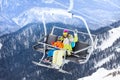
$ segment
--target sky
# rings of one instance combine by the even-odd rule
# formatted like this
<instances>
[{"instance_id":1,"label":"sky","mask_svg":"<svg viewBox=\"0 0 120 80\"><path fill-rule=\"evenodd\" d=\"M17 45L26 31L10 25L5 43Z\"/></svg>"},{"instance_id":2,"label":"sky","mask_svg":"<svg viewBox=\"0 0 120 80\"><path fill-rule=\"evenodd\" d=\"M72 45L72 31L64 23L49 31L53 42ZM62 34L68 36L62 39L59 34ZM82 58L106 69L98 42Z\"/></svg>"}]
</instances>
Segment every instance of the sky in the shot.
<instances>
[{"instance_id":1,"label":"sky","mask_svg":"<svg viewBox=\"0 0 120 80\"><path fill-rule=\"evenodd\" d=\"M120 15L119 17L120 13L120 0L0 0L0 15L1 13L3 17L4 16L11 20L13 18L14 18L18 16L23 12L32 8L36 7L47 8L45 7L52 8L58 8L70 11L71 13L79 15L86 19L86 20L90 26L90 28L96 28L94 29L98 28L103 27L107 25L117 21L120 20Z\"/></svg>"}]
</instances>

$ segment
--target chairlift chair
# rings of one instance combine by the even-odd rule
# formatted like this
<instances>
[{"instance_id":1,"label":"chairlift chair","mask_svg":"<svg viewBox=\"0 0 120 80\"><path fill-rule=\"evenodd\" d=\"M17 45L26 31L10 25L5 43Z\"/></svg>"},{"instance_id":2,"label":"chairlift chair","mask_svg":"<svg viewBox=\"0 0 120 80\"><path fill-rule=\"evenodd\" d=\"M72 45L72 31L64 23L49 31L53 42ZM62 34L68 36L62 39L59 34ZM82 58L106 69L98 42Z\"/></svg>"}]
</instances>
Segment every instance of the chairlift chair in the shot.
<instances>
[{"instance_id":1,"label":"chairlift chair","mask_svg":"<svg viewBox=\"0 0 120 80\"><path fill-rule=\"evenodd\" d=\"M67 55L64 57L63 64L62 66L64 65L66 60L68 60L72 62L74 62L80 64L86 63L89 59L91 55L93 52L94 47L96 42L97 41L93 40L93 37L97 37L96 36L91 34L88 26L87 23L83 17L71 14L72 17L77 18L83 21L83 23L84 23L88 33L84 33L84 32L77 31L77 34L82 33L80 34L87 35L88 35L90 39L89 40L90 44L83 42L80 41L82 40L78 40L78 42L76 42L76 44L74 48L73 47L72 55L68 56ZM37 45L34 45L33 47L34 49L43 53L43 55L39 62L37 62L33 61L34 64L45 67L52 68L50 65L43 64L42 62L43 60L46 56L47 50L54 48L57 48L53 46L52 47L51 42L53 42L57 41L57 39L59 36L55 34L54 35L55 29L62 30L66 29L64 28L62 28L57 26L53 26L51 33L47 33L47 29L45 28L47 28L45 22L43 18L44 28L45 36L43 36L43 38L39 41L38 41ZM62 70L62 67L58 70L61 70L61 72L65 72L66 74L66 71ZM68 29L69 31L74 32L74 30Z\"/></svg>"},{"instance_id":2,"label":"chairlift chair","mask_svg":"<svg viewBox=\"0 0 120 80\"><path fill-rule=\"evenodd\" d=\"M63 65L65 64L65 60L70 61L75 63L80 64L86 63L89 59L91 54L92 54L93 48L93 44L89 44L84 42L81 42L79 39L76 43L75 47L73 48L72 55L68 56L67 55L65 56L63 62L64 60ZM51 42L53 42L57 41L57 40L59 36L55 34L54 33L55 29L62 30L66 29L64 28L62 28L54 26L52 29L51 33L50 34L43 37L38 43L38 44L33 46L34 49L43 53L43 55L41 59L40 58L40 62L37 62L33 61L33 63L39 65L40 66L47 67L51 68L52 67L42 63L43 59L45 59L46 56L45 56L48 50L53 48L57 48L53 46L52 47ZM81 33L85 35L89 35L87 34L86 33L77 31L77 34ZM74 32L74 30L67 29L70 30L68 31Z\"/></svg>"}]
</instances>

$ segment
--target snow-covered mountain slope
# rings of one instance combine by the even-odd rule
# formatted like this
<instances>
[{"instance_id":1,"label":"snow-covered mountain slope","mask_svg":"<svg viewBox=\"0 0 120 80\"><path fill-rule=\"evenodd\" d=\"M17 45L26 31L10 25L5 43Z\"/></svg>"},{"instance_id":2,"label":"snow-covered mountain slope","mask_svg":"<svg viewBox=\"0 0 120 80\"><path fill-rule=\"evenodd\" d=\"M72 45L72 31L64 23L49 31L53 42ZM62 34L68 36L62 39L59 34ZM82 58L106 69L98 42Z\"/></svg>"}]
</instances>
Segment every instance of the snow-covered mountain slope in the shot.
<instances>
[{"instance_id":1,"label":"snow-covered mountain slope","mask_svg":"<svg viewBox=\"0 0 120 80\"><path fill-rule=\"evenodd\" d=\"M111 24L111 23L116 21L120 19L120 9L119 5L120 1L118 0L99 0L101 1L95 0L89 0L91 1L87 0L83 1L84 0L73 0L72 14L73 13L83 16L88 22L90 26L91 24L92 29L99 28L106 25ZM0 11L9 17L10 19L15 17L19 15L23 12L32 8L37 7L35 6L40 7L57 8L59 8L67 10L69 7L71 0L34 0L36 1L30 0L21 0L23 1L17 0L0 0Z\"/></svg>"},{"instance_id":2,"label":"snow-covered mountain slope","mask_svg":"<svg viewBox=\"0 0 120 80\"><path fill-rule=\"evenodd\" d=\"M4 16L5 15L0 14L0 36L2 36L2 35L10 33L15 31L19 29L20 28L16 23L15 25L14 21L10 20L9 18Z\"/></svg>"},{"instance_id":3,"label":"snow-covered mountain slope","mask_svg":"<svg viewBox=\"0 0 120 80\"><path fill-rule=\"evenodd\" d=\"M96 63L94 67L95 68L99 67L108 62L113 58L115 57L115 54L112 54L107 57Z\"/></svg>"},{"instance_id":4,"label":"snow-covered mountain slope","mask_svg":"<svg viewBox=\"0 0 120 80\"><path fill-rule=\"evenodd\" d=\"M116 47L119 48L120 43L120 39L115 40L112 46L109 47L104 50L102 50L98 48L95 50L94 51L89 60L84 64L76 64L71 62L67 64L66 64L64 68L68 71L72 72L72 76L70 75L64 74L62 75L56 71L40 67L39 69L37 68L32 64L31 63L33 60L38 61L42 55L39 52L33 51L32 47L42 36L42 35L44 32L43 24L41 23L33 23L25 26L21 29L13 33L6 35L0 37L0 43L2 43L2 47L0 51L0 64L2 64L2 66L5 66L5 69L4 69L0 66L1 67L0 70L6 70L7 67L7 73L6 71L1 74L0 75L1 76L4 74L8 74L11 78L11 76L16 74L16 69L18 74L18 75L11 79L15 80L19 78L19 77L22 78L35 79L36 80L36 78L42 79L45 80L57 80L60 75L61 75L61 80L75 80L81 77L87 76L93 73L99 68L103 67L107 69L117 68L119 66L120 62L120 55L118 51L116 51ZM102 34L99 34L100 38L99 36L98 43L100 47L99 41L100 43L104 42L104 40L108 38L109 34L108 34L112 29ZM49 33L51 30L53 25L58 25L66 27L70 27L70 25L63 24L59 23L51 23L47 24L47 32ZM52 71L55 73L49 75L56 74L53 78L48 75L47 74L51 72ZM73 25L71 25L71 28L74 29ZM32 70L32 74L28 72ZM117 27L113 29L117 29L119 27ZM6 75L5 79L8 79ZM4 61L6 62L4 65ZM43 78L43 76L45 76L44 79ZM24 72L24 75L20 75L23 74ZM12 73L12 74L9 73L13 72ZM80 28L79 30L81 30ZM29 76L31 77L28 77Z\"/></svg>"},{"instance_id":5,"label":"snow-covered mountain slope","mask_svg":"<svg viewBox=\"0 0 120 80\"><path fill-rule=\"evenodd\" d=\"M9 80L7 79L14 80L24 80L24 79L28 80L32 79L33 80L67 80L75 80L79 77L76 77L77 73L75 72L79 69L80 65L79 67L75 67L76 64L72 63L70 66L72 67L69 67L69 63L67 70L72 72L73 74L72 76L68 74L64 74L59 72L59 71L52 69L45 68L36 66L37 65L32 64L32 61L39 61L43 54L40 52L38 52L33 49L33 45L35 45L40 38L41 40L43 33L44 35L44 31L43 24L41 23L33 23L25 26L19 30L13 33L5 35L0 37L0 43L2 43L2 47L0 51L0 64L3 66L0 66L0 80ZM55 25L61 25L66 26L65 24L57 23L48 23L50 24L46 24L49 26L47 30L47 32L51 32L52 26ZM81 73L79 72L78 72L79 74ZM53 76L54 74L54 78ZM72 69L73 68L75 69ZM4 72L1 72L2 71ZM50 75L47 75L48 74Z\"/></svg>"},{"instance_id":6,"label":"snow-covered mountain slope","mask_svg":"<svg viewBox=\"0 0 120 80\"><path fill-rule=\"evenodd\" d=\"M119 61L118 61L120 58L119 49L120 45L119 47L120 43L120 34L119 36L120 32L120 26L119 26L115 28L111 28L113 29L107 31L103 33L98 35L97 49L96 50L94 56L96 56L94 63L94 68L96 68L96 69L100 67L104 67L108 69L111 68L109 69L116 67L120 66L119 65ZM112 64L110 63L113 62ZM93 58L94 60L94 57ZM112 65L113 64L115 65Z\"/></svg>"},{"instance_id":7,"label":"snow-covered mountain slope","mask_svg":"<svg viewBox=\"0 0 120 80\"><path fill-rule=\"evenodd\" d=\"M88 70L84 73L88 74L83 76L86 77L84 76L90 76L92 74L96 71L98 70L96 69L103 68L108 69L110 70L114 68L116 69L117 68L120 66L120 56L119 51L120 45L119 47L120 43L120 34L119 36L120 25L118 26L117 27L112 29L108 29L102 33L96 36L98 37L97 46L96 50L94 50L94 51L87 63L83 66L86 67L90 70ZM87 79L85 78L85 80L95 80L93 79L87 78ZM104 46L107 42L108 45ZM99 78L102 80L105 80L103 79ZM80 80L82 80L81 78ZM103 48L105 49L102 49Z\"/></svg>"},{"instance_id":8,"label":"snow-covered mountain slope","mask_svg":"<svg viewBox=\"0 0 120 80\"><path fill-rule=\"evenodd\" d=\"M112 29L107 32L107 37L105 39L101 39L102 42L101 45L98 46L98 48L101 48L99 49L104 50L109 47L112 46L115 41L120 38L120 26L116 28L114 28Z\"/></svg>"},{"instance_id":9,"label":"snow-covered mountain slope","mask_svg":"<svg viewBox=\"0 0 120 80\"><path fill-rule=\"evenodd\" d=\"M96 71L96 72L89 76L83 78L77 79L80 80L119 80L120 78L120 68L117 69L107 70L103 68L101 68Z\"/></svg>"},{"instance_id":10,"label":"snow-covered mountain slope","mask_svg":"<svg viewBox=\"0 0 120 80\"><path fill-rule=\"evenodd\" d=\"M25 11L22 13L17 17L13 18L13 21L17 23L15 24L21 25L19 26L23 26L29 23L37 22L41 22L45 21L46 23L55 22L61 22L67 24L72 24L76 25L80 24L80 20L75 18L72 18L72 14L66 11L66 10L55 8L42 8L36 7Z\"/></svg>"}]
</instances>

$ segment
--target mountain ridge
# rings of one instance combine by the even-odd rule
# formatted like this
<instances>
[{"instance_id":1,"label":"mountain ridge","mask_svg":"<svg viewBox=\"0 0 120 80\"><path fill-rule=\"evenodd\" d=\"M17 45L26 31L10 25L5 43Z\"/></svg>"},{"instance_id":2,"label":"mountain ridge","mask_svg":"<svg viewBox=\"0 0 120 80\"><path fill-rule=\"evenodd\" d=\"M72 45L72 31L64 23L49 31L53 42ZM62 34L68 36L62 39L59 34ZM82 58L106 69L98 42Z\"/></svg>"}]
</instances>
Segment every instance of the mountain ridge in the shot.
<instances>
[{"instance_id":1,"label":"mountain ridge","mask_svg":"<svg viewBox=\"0 0 120 80\"><path fill-rule=\"evenodd\" d=\"M8 73L12 72L10 71L15 71L16 69L20 70L18 72L19 74L13 78L11 79L15 80L19 78L19 77L22 78L30 79L27 75L29 75L33 79L37 80L37 78L43 79L42 78L42 76L47 76L43 78L46 80L57 79L57 77L61 75L63 77L60 79L64 79L75 80L81 77L87 76L93 73L98 69L102 67L109 69L115 68L119 66L118 64L120 63L119 60L120 56L116 50L116 46L119 47L118 43L120 42L119 39L113 43L115 44L111 46L102 51L103 50L98 49L94 50L94 51L90 58L88 62L84 64L76 64L71 62L67 64L66 63L64 68L73 73L72 77L71 75L64 74L66 75L62 75L62 73L57 72L53 70L45 69L47 68L43 69L42 67L36 69L37 65L35 68L34 66L36 65L32 64L31 65L32 60L38 61L42 54L33 50L32 47L35 43L36 45L36 41L41 38L42 34L43 32L44 34L43 25L42 23L32 23L25 26L16 32L14 33L9 34L6 36L0 37L0 43L2 43L2 47L0 51L1 54L0 55L1 60L0 64L1 64L6 67L1 75ZM115 54L111 57L113 58L109 60L98 67L97 68L93 67L102 60L113 54ZM66 28L70 26L70 25L63 24L59 23L50 23L48 27L47 32L48 30L48 34L52 28L52 25L60 25L66 27ZM107 39L107 36L109 36L109 34L110 33L106 32L98 35L102 36L99 39L99 40L103 38L103 39ZM55 75L54 78L49 77L46 72L50 72L53 71ZM14 72L11 73L13 74L9 74L9 78L13 75L17 74ZM37 74L39 75L34 75L38 72L43 72L43 74L41 73ZM33 71L33 73L27 73L32 70L29 69L32 69ZM71 24L71 29L74 28ZM3 63L4 61L8 63L5 64ZM8 72L5 71L6 69L7 67L8 71ZM22 66L26 66L26 69L25 67L23 68ZM21 75L23 72L25 75ZM114 63L114 66L111 64ZM43 71L44 69L46 71ZM102 44L97 44L100 45ZM41 77L39 76L42 75ZM0 69L2 69L1 67ZM41 70L42 68L43 70ZM64 26L65 25L67 26ZM17 65L19 66L16 66ZM22 70L22 73L21 72ZM7 77L6 78L7 80Z\"/></svg>"}]
</instances>

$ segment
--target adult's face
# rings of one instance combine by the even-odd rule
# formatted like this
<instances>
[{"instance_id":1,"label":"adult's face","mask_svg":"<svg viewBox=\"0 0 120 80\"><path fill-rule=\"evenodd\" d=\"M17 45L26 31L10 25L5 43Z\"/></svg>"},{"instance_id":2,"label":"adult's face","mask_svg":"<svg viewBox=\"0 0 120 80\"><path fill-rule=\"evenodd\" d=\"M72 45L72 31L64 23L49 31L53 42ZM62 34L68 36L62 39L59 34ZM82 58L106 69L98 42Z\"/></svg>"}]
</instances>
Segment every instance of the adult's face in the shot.
<instances>
[{"instance_id":1,"label":"adult's face","mask_svg":"<svg viewBox=\"0 0 120 80\"><path fill-rule=\"evenodd\" d=\"M66 32L64 32L63 35L65 37L67 37L68 33Z\"/></svg>"}]
</instances>

